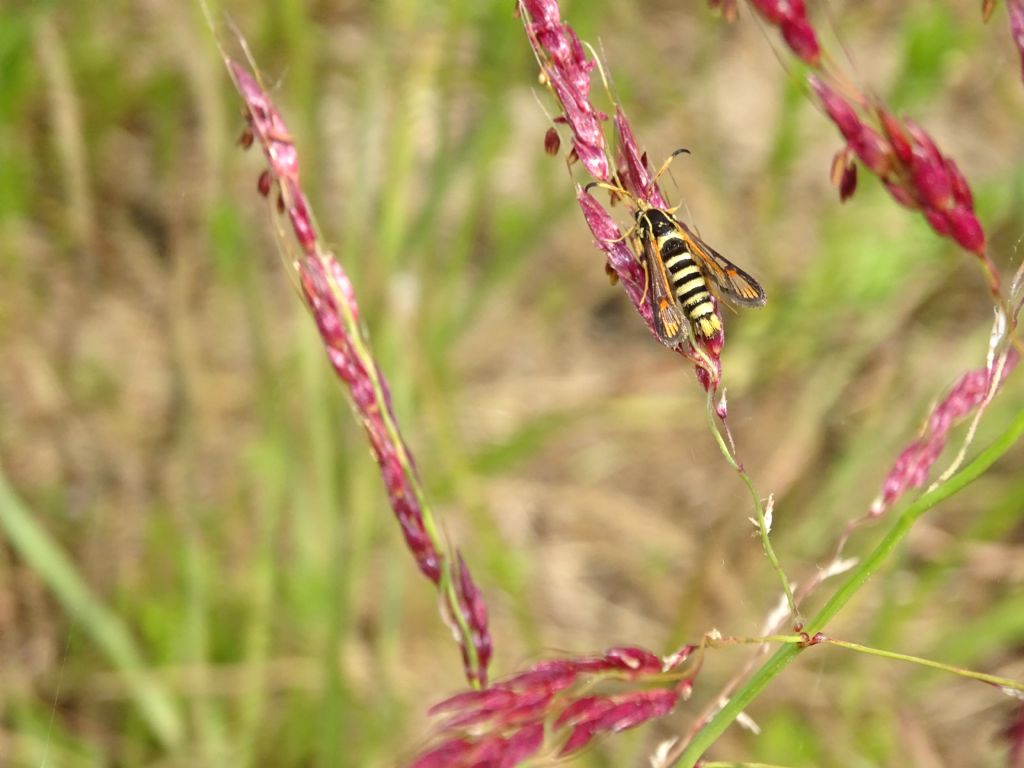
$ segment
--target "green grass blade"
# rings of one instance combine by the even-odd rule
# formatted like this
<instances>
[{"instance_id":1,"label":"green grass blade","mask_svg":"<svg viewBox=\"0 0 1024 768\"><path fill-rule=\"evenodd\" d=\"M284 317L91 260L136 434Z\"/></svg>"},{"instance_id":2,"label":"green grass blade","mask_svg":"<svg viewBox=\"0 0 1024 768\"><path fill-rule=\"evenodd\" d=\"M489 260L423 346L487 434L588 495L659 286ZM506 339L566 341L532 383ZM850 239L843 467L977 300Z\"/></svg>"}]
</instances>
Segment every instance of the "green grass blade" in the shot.
<instances>
[{"instance_id":1,"label":"green grass blade","mask_svg":"<svg viewBox=\"0 0 1024 768\"><path fill-rule=\"evenodd\" d=\"M46 584L66 611L80 624L84 631L107 656L123 677L145 721L157 739L167 748L180 744L183 735L181 718L171 696L146 669L146 665L125 624L91 590L66 555L13 492L4 477L0 473L0 526L14 549Z\"/></svg>"}]
</instances>

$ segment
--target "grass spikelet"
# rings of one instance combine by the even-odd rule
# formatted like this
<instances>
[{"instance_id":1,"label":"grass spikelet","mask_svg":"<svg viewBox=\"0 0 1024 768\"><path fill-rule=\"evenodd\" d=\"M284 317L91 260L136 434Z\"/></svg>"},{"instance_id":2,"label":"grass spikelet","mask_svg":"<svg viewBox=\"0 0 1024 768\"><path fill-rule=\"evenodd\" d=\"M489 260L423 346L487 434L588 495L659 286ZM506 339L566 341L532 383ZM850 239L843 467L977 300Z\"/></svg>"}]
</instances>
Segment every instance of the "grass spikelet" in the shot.
<instances>
[{"instance_id":1,"label":"grass spikelet","mask_svg":"<svg viewBox=\"0 0 1024 768\"><path fill-rule=\"evenodd\" d=\"M700 664L686 666L696 648L688 645L663 659L639 647L612 648L600 655L539 662L521 673L493 683L488 690L460 693L431 707L431 713L442 718L431 745L411 762L412 768L487 766L511 766L531 757L561 758L573 755L601 736L626 730L670 714L680 700L687 698ZM594 687L615 684L660 684L660 688L604 694L593 693Z\"/></svg>"},{"instance_id":2,"label":"grass spikelet","mask_svg":"<svg viewBox=\"0 0 1024 768\"><path fill-rule=\"evenodd\" d=\"M590 96L591 76L597 61L587 59L584 49L572 27L561 19L557 0L520 0L518 9L531 46L542 71L542 81L548 84L564 113L555 121L566 124L572 133L572 149L568 158L570 165L578 160L596 181L608 183L618 182L637 199L660 208L668 207L647 166L646 154L640 150L628 120L620 105L615 104L614 130L617 141L617 163L610 159L602 125L608 117L593 106ZM577 199L586 222L594 234L596 245L606 254L609 273L622 282L632 303L657 339L652 309L643 274L630 248L623 244L623 234L610 215L592 195L578 189ZM716 392L721 382L721 354L725 336L723 330L708 338L685 338L673 348L693 364L698 381L706 391ZM545 137L545 147L548 152L555 144L549 129ZM720 326L722 317L716 301L712 299Z\"/></svg>"},{"instance_id":3,"label":"grass spikelet","mask_svg":"<svg viewBox=\"0 0 1024 768\"><path fill-rule=\"evenodd\" d=\"M387 382L373 357L360 318L354 288L340 262L323 245L300 181L298 152L282 118L262 86L243 66L225 56L225 63L245 104L247 127L241 145L251 144L250 135L261 148L268 166L259 179L259 190L264 196L276 189L276 208L286 214L300 251L293 260L299 275L300 290L318 328L330 362L348 390L354 414L363 427L383 479L388 498L408 548L421 572L440 589L442 614L459 643L467 679L473 685L487 685L487 668L492 650L486 608L461 555L448 556L425 495L411 454L403 439L392 406ZM281 243L287 253L292 250L286 242Z\"/></svg>"}]
</instances>

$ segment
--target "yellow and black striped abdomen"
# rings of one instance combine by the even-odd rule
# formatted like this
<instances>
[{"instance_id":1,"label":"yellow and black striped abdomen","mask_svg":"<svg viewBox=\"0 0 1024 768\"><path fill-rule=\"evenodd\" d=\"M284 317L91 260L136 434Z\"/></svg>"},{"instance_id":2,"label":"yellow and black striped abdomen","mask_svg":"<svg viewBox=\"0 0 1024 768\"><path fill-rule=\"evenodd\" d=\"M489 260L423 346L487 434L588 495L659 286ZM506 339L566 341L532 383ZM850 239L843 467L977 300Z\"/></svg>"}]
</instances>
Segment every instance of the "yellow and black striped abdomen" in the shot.
<instances>
[{"instance_id":1,"label":"yellow and black striped abdomen","mask_svg":"<svg viewBox=\"0 0 1024 768\"><path fill-rule=\"evenodd\" d=\"M673 233L668 233L658 238L659 251L672 282L673 289L678 301L697 333L707 338L722 330L721 321L716 313L706 279L700 269L692 258L683 240Z\"/></svg>"}]
</instances>

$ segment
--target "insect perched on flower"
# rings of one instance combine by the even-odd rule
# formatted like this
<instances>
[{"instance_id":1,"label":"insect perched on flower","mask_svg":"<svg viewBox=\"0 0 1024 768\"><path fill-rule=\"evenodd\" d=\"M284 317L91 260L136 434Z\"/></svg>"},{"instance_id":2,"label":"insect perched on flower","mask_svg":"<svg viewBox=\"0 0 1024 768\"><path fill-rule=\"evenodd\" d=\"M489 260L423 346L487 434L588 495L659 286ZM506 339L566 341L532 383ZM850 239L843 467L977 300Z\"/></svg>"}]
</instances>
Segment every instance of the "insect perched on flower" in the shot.
<instances>
[{"instance_id":1,"label":"insect perched on flower","mask_svg":"<svg viewBox=\"0 0 1024 768\"><path fill-rule=\"evenodd\" d=\"M656 333L664 344L673 347L685 340L691 325L695 336L710 339L723 330L721 320L711 297L722 298L738 306L759 307L766 303L766 293L754 278L713 249L673 215L678 207L664 209L653 206L620 187L600 182L594 182L587 186L588 190L595 186L605 188L632 201L635 208L635 225L623 236L634 242L647 276L647 289L651 296ZM667 168L673 156L688 150L678 150L669 157L655 176L652 185Z\"/></svg>"}]
</instances>

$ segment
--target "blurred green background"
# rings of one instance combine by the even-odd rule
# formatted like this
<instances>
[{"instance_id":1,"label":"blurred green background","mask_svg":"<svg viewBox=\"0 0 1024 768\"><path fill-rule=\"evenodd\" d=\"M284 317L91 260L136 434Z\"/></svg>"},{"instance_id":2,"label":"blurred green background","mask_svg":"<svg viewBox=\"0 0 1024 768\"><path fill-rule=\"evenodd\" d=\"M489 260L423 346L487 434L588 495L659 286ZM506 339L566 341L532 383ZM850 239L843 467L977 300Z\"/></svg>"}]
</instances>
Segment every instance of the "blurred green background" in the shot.
<instances>
[{"instance_id":1,"label":"blurred green background","mask_svg":"<svg viewBox=\"0 0 1024 768\"><path fill-rule=\"evenodd\" d=\"M0 15L0 758L3 766L387 766L406 761L427 743L426 707L464 685L457 651L437 615L436 596L405 552L373 462L277 250L270 210L255 190L261 158L234 145L244 120L200 11L192 2L4 2ZM635 643L665 653L715 627L726 634L756 634L780 592L749 524L749 497L712 443L693 371L652 339L619 289L609 287L562 161L543 154L544 110L555 113L509 0L239 1L224 5L247 38L300 150L305 183L326 238L352 276L403 427L449 537L464 553L490 605L497 677L549 656ZM867 179L844 207L827 181L837 134L806 96L787 52L747 9L728 27L698 2L575 0L562 13L603 55L640 140L654 160L687 145L666 188L710 243L758 277L770 296L766 309L726 315L725 378L738 448L761 492L776 494L774 544L792 579L813 575L846 521L866 510L893 459L962 370L983 365L992 313L977 266ZM850 76L926 126L972 181L997 265L1011 276L1024 223L1024 90L1002 7L985 27L974 2L853 0L814 6L813 17ZM1002 766L1006 748L998 739L1012 701L977 683L822 647L804 655L749 710L763 734L732 727L713 756L805 766ZM1015 450L980 481L926 517L888 567L830 629L837 636L1009 676L1024 676L1024 455ZM606 740L577 761L588 766L642 766L659 741L681 733L748 656L744 649L710 653L692 699L663 722ZM1024 401L1014 377L979 430L982 445ZM864 552L880 531L857 532L849 552Z\"/></svg>"}]
</instances>

